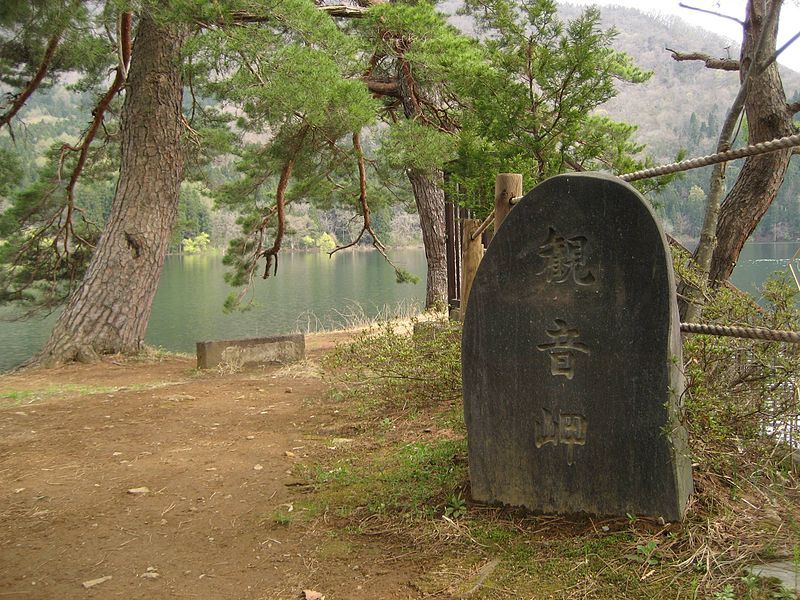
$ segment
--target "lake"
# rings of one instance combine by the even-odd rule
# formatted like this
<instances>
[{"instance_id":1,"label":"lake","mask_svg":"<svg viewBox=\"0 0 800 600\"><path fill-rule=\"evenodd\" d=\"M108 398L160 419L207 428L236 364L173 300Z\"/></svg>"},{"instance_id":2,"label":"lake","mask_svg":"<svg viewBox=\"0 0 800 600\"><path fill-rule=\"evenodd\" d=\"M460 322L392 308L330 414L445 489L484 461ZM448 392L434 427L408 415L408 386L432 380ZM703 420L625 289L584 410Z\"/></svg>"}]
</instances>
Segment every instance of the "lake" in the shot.
<instances>
[{"instance_id":1,"label":"lake","mask_svg":"<svg viewBox=\"0 0 800 600\"><path fill-rule=\"evenodd\" d=\"M220 255L184 256L168 256L155 300L146 338L147 344L173 351L194 353L195 342L205 340L263 336L324 328L340 328L367 318L373 318L387 308L405 310L424 305L426 265L423 249L394 250L391 255L396 264L421 278L418 284L396 284L394 272L377 253L369 251L341 252L330 258L322 253L287 253L281 256L277 277L256 281L254 288L254 305L250 311L224 314L221 307L231 290L223 281L224 268ZM758 297L757 287L775 270L786 270L788 261L798 248L800 243L751 243L746 246L732 277L734 284ZM0 372L16 366L41 348L56 317L52 316L45 319L26 322L0 322ZM2 309L0 317L10 314L8 309Z\"/></svg>"},{"instance_id":2,"label":"lake","mask_svg":"<svg viewBox=\"0 0 800 600\"><path fill-rule=\"evenodd\" d=\"M339 252L330 258L324 253L281 253L277 277L254 281L252 308L244 312L222 313L223 302L233 289L225 283L221 254L167 257L155 301L145 343L172 351L195 353L196 341L264 336L302 331L338 328L375 316L386 309L403 311L424 306L426 266L423 249L394 250L389 255L397 265L419 277L419 284L397 284L393 270L380 255L372 251ZM25 322L0 322L0 372L16 366L37 352L45 342L57 315ZM10 314L9 309L2 309L0 317Z\"/></svg>"}]
</instances>

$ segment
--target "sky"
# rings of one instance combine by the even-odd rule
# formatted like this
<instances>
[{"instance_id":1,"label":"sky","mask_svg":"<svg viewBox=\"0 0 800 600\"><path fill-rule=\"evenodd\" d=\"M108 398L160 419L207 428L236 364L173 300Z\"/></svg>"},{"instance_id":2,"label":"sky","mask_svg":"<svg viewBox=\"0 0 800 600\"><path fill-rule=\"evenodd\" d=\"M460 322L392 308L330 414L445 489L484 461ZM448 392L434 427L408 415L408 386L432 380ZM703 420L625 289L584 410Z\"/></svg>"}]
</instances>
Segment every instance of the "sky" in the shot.
<instances>
[{"instance_id":1,"label":"sky","mask_svg":"<svg viewBox=\"0 0 800 600\"><path fill-rule=\"evenodd\" d=\"M681 7L678 0L561 0L565 3L581 5L615 5L635 8L648 13L659 13L678 16L693 25L710 30L738 43L742 42L742 27L733 21L716 16L705 14ZM781 13L779 35L777 43L779 48L800 30L800 0L785 0ZM684 0L685 4L696 7L711 10L744 20L746 0ZM800 38L782 53L777 61L800 73Z\"/></svg>"}]
</instances>

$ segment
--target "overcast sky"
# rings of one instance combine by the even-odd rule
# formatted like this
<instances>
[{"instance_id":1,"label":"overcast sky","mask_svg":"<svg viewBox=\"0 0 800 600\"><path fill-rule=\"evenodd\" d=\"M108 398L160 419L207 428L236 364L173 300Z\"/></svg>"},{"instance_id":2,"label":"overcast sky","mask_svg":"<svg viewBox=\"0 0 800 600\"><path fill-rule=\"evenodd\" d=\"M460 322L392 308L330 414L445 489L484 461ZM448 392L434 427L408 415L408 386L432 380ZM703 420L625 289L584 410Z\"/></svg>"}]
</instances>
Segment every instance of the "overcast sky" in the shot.
<instances>
[{"instance_id":1,"label":"overcast sky","mask_svg":"<svg viewBox=\"0 0 800 600\"><path fill-rule=\"evenodd\" d=\"M679 0L561 0L565 3L583 5L616 5L636 8L645 12L675 15L682 18L691 24L713 31L740 44L742 36L741 25L729 20L680 7ZM785 0L781 14L778 48L800 30L800 0ZM684 0L685 4L711 10L744 20L746 0ZM800 72L800 40L796 40L777 60L796 71Z\"/></svg>"}]
</instances>

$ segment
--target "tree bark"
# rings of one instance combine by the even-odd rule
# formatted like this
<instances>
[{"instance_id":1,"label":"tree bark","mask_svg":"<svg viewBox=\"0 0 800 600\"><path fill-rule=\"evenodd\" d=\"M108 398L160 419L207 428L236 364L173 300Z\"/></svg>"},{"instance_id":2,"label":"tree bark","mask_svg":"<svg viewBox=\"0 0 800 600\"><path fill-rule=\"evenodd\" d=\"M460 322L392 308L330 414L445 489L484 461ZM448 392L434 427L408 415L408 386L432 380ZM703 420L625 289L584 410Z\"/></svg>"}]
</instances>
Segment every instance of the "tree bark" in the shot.
<instances>
[{"instance_id":1,"label":"tree bark","mask_svg":"<svg viewBox=\"0 0 800 600\"><path fill-rule=\"evenodd\" d=\"M783 181L792 153L790 149L747 158L733 187L722 204L716 230L717 244L712 257L709 278L713 282L721 282L729 279L743 246L775 198ZM774 62L761 73L753 73L750 83L750 91L745 102L750 144L794 134L795 130L776 62ZM764 26L770 4L782 0L774 0L764 3L751 1L748 5L745 33L740 62L745 65L746 57L752 57ZM773 30L764 32L768 39L761 55L765 59L773 55L776 49L777 19ZM746 72L744 68L739 72L742 79Z\"/></svg>"},{"instance_id":2,"label":"tree bark","mask_svg":"<svg viewBox=\"0 0 800 600\"><path fill-rule=\"evenodd\" d=\"M443 173L437 169L426 170L411 169L407 171L413 190L421 227L427 264L426 299L425 306L426 310L439 310L447 307L447 272L445 230L445 197L443 187Z\"/></svg>"},{"instance_id":3,"label":"tree bark","mask_svg":"<svg viewBox=\"0 0 800 600\"><path fill-rule=\"evenodd\" d=\"M186 30L159 25L145 14L141 19L132 52L126 95L121 116L121 164L119 178L109 218L82 282L71 295L39 357L43 364L56 364L73 360L92 360L99 354L136 352L141 348L176 215L184 157L182 142L180 53Z\"/></svg>"}]
</instances>

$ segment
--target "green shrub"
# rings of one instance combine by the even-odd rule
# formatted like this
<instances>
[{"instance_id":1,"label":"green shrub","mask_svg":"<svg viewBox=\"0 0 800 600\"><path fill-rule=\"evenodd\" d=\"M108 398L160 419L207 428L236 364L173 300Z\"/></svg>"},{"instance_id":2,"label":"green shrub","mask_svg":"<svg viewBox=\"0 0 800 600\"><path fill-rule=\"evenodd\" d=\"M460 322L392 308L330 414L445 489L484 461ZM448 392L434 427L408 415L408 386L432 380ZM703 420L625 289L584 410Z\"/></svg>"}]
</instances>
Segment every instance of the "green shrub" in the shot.
<instances>
[{"instance_id":1,"label":"green shrub","mask_svg":"<svg viewBox=\"0 0 800 600\"><path fill-rule=\"evenodd\" d=\"M326 357L324 367L340 381L341 394L376 407L401 410L430 405L444 401L460 401L461 393L460 337L461 323L442 320L430 322L414 322L415 334L409 334L407 325L387 322L360 333L352 343L338 347Z\"/></svg>"}]
</instances>

